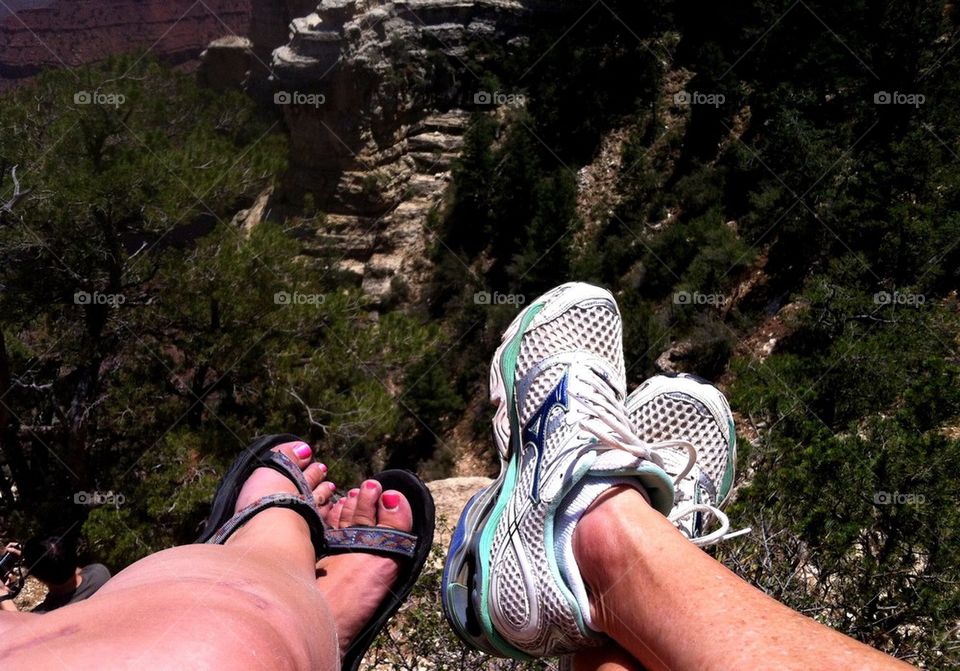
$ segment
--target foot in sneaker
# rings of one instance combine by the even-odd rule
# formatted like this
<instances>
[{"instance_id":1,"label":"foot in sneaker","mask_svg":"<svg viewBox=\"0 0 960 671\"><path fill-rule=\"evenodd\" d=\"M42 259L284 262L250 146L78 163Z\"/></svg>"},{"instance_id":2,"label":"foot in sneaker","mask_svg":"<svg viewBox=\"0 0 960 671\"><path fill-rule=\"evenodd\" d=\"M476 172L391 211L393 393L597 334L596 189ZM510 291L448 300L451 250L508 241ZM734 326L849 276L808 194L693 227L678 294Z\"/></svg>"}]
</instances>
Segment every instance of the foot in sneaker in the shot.
<instances>
[{"instance_id":1,"label":"foot in sneaker","mask_svg":"<svg viewBox=\"0 0 960 671\"><path fill-rule=\"evenodd\" d=\"M442 593L445 612L454 629L470 645L495 655L519 658L557 655L591 646L604 640L591 626L589 601L572 552L573 527L595 498L613 484L626 484L639 490L655 508L666 515L673 505L673 481L659 465L658 450L682 448L676 440L664 445L649 445L637 440L624 410L625 384L620 313L608 291L573 282L555 289L533 302L512 323L493 359L490 378L491 399L498 405L493 423L501 464L500 477L470 500L458 523L445 566Z\"/></svg>"},{"instance_id":2,"label":"foot in sneaker","mask_svg":"<svg viewBox=\"0 0 960 671\"><path fill-rule=\"evenodd\" d=\"M642 441L654 443L670 439L678 439L692 443L698 452L695 465L679 479L676 489L675 503L669 517L681 531L697 545L706 546L745 533L750 529L729 533L729 520L720 509L728 499L733 486L736 452L736 437L733 417L727 400L718 389L702 378L687 374L657 375L647 380L627 398L626 408L636 434ZM686 465L688 455L682 450L660 452L666 472L675 478ZM719 527L711 533L706 531L712 524L715 519Z\"/></svg>"}]
</instances>

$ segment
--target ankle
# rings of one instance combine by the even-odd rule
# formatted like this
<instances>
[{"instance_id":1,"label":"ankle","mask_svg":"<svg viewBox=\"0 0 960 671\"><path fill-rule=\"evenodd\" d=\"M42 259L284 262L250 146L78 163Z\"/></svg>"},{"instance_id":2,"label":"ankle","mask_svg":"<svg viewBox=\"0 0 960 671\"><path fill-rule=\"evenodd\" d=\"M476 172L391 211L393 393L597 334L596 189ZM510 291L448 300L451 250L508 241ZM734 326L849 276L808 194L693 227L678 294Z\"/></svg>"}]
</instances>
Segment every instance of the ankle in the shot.
<instances>
[{"instance_id":1,"label":"ankle","mask_svg":"<svg viewBox=\"0 0 960 671\"><path fill-rule=\"evenodd\" d=\"M637 490L626 486L614 486L599 496L579 521L573 535L573 549L579 570L588 590L591 607L591 615L594 626L606 632L610 616L606 602L610 598L609 593L626 578L626 573L633 573L641 568L644 546L643 536L645 527L651 524L655 526L666 521Z\"/></svg>"}]
</instances>

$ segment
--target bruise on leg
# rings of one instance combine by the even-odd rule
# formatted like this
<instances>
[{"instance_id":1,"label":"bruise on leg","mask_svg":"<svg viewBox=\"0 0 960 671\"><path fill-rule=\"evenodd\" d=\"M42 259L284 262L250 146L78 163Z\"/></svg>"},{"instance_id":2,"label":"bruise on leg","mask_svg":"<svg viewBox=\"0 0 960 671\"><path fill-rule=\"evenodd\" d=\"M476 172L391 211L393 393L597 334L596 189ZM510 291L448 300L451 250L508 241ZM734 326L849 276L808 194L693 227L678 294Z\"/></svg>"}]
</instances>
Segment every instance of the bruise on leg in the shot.
<instances>
[{"instance_id":1,"label":"bruise on leg","mask_svg":"<svg viewBox=\"0 0 960 671\"><path fill-rule=\"evenodd\" d=\"M218 580L213 583L216 587L227 590L236 595L259 610L264 611L274 610L276 606L256 592L246 588L254 587L251 582L242 580Z\"/></svg>"},{"instance_id":2,"label":"bruise on leg","mask_svg":"<svg viewBox=\"0 0 960 671\"><path fill-rule=\"evenodd\" d=\"M31 637L23 642L4 649L0 651L0 660L7 659L19 651L50 642L63 637L75 635L81 631L82 627L76 624L71 624L59 628L53 631Z\"/></svg>"}]
</instances>

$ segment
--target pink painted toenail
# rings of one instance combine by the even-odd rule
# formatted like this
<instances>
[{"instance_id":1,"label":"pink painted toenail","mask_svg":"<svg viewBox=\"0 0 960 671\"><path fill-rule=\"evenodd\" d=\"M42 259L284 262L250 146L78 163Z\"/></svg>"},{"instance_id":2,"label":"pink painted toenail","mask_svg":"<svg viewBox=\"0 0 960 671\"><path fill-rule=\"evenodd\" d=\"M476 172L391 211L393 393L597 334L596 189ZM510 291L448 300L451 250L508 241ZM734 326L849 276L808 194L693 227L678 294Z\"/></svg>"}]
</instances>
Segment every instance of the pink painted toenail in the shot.
<instances>
[{"instance_id":1,"label":"pink painted toenail","mask_svg":"<svg viewBox=\"0 0 960 671\"><path fill-rule=\"evenodd\" d=\"M324 484L328 486L331 490L335 490L336 489L336 485L332 481L328 481L324 483Z\"/></svg>"},{"instance_id":2,"label":"pink painted toenail","mask_svg":"<svg viewBox=\"0 0 960 671\"><path fill-rule=\"evenodd\" d=\"M328 469L326 465L322 463L319 464L319 469L324 473L326 473Z\"/></svg>"},{"instance_id":3,"label":"pink painted toenail","mask_svg":"<svg viewBox=\"0 0 960 671\"><path fill-rule=\"evenodd\" d=\"M372 480L369 480L365 482L363 486L368 489L375 489L379 486L377 482Z\"/></svg>"},{"instance_id":4,"label":"pink painted toenail","mask_svg":"<svg viewBox=\"0 0 960 671\"><path fill-rule=\"evenodd\" d=\"M308 444L302 442L297 444L293 449L294 454L299 458L304 459L312 455L312 450Z\"/></svg>"},{"instance_id":5,"label":"pink painted toenail","mask_svg":"<svg viewBox=\"0 0 960 671\"><path fill-rule=\"evenodd\" d=\"M359 489L351 489L348 494L351 497L357 497L359 493Z\"/></svg>"},{"instance_id":6,"label":"pink painted toenail","mask_svg":"<svg viewBox=\"0 0 960 671\"><path fill-rule=\"evenodd\" d=\"M388 509L393 510L399 507L400 503L400 495L396 493L389 492L382 495L382 500L385 508Z\"/></svg>"}]
</instances>

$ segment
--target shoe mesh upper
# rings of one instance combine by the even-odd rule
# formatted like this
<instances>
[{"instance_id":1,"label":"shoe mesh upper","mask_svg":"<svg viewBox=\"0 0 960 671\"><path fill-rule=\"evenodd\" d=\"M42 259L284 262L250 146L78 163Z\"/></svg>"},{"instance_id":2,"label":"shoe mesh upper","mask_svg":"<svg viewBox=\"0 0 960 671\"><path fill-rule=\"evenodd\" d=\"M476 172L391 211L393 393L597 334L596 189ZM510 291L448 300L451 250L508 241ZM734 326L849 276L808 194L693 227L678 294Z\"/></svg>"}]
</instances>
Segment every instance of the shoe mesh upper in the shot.
<instances>
[{"instance_id":1,"label":"shoe mesh upper","mask_svg":"<svg viewBox=\"0 0 960 671\"><path fill-rule=\"evenodd\" d=\"M729 451L729 428L719 424L705 404L687 392L667 391L655 396L637 407L630 407L631 418L640 438L648 442L654 442L675 439L689 440L696 447L698 454L697 465L718 488L726 471ZM720 393L715 389L703 384L704 393Z\"/></svg>"},{"instance_id":2,"label":"shoe mesh upper","mask_svg":"<svg viewBox=\"0 0 960 671\"><path fill-rule=\"evenodd\" d=\"M528 621L530 614L530 604L522 580L523 572L516 553L511 547L502 558L502 572L498 572L498 591L501 598L499 603L504 617L513 627L521 627Z\"/></svg>"},{"instance_id":3,"label":"shoe mesh upper","mask_svg":"<svg viewBox=\"0 0 960 671\"><path fill-rule=\"evenodd\" d=\"M622 381L625 377L622 344L622 329L620 317L612 308L601 304L583 306L575 305L548 323L540 325L523 336L518 356L515 377L517 383L546 358L562 353L573 352L594 354L608 361ZM563 372L563 367L556 366L539 375L532 383L523 404L520 414L520 421L523 425L533 415L556 385Z\"/></svg>"}]
</instances>

